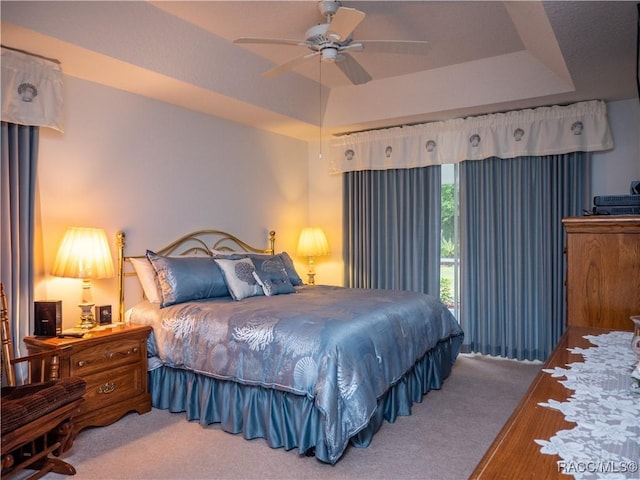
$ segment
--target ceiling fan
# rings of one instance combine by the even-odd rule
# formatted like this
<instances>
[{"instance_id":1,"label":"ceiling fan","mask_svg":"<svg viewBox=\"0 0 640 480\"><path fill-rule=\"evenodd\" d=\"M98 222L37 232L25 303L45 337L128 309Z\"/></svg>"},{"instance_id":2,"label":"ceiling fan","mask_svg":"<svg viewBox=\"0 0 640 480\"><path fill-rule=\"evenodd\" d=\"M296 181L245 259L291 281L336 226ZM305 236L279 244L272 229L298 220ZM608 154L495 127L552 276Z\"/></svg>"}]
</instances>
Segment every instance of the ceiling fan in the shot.
<instances>
[{"instance_id":1,"label":"ceiling fan","mask_svg":"<svg viewBox=\"0 0 640 480\"><path fill-rule=\"evenodd\" d=\"M244 44L265 44L306 47L312 52L294 58L263 73L265 77L274 77L293 69L300 64L312 58L319 56L324 63L335 63L353 84L363 84L373 79L371 75L351 56L349 52L365 52L422 55L427 54L428 41L371 40L353 41L352 34L355 29L366 16L364 12L351 8L341 6L341 2L334 0L320 0L318 4L320 12L325 18L326 22L314 26L308 29L305 35L305 40L251 37L244 37L236 39L233 43Z\"/></svg>"}]
</instances>

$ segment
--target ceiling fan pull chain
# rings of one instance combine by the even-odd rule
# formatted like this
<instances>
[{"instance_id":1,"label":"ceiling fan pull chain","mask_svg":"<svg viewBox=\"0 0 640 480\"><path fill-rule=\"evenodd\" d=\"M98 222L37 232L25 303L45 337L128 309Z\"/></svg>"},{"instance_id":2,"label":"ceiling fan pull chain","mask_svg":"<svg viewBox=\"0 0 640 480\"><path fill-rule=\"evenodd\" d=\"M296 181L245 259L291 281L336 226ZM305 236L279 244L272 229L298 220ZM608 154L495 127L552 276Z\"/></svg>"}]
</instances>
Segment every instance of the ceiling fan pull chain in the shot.
<instances>
[{"instance_id":1,"label":"ceiling fan pull chain","mask_svg":"<svg viewBox=\"0 0 640 480\"><path fill-rule=\"evenodd\" d=\"M322 107L322 58L320 55L318 63L319 67L319 159L322 160L322 122L323 124Z\"/></svg>"}]
</instances>

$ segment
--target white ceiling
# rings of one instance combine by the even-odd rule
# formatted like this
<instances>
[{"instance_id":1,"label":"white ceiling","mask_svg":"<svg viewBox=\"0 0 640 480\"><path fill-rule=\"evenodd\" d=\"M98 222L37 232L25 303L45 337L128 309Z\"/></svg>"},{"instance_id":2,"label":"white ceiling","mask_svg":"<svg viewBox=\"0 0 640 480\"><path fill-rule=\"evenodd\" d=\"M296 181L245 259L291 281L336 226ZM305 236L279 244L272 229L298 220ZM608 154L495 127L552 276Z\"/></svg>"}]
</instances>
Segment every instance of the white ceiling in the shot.
<instances>
[{"instance_id":1,"label":"white ceiling","mask_svg":"<svg viewBox=\"0 0 640 480\"><path fill-rule=\"evenodd\" d=\"M351 54L375 79L363 85L353 86L335 65L321 63L315 58L276 78L263 78L262 73L307 51L304 47L235 44L231 41L240 37L273 37L303 40L307 28L324 21L315 1L124 1L27 2L0 1L2 23L1 44L59 60L66 74L304 140L317 140L320 122L325 135L516 109L596 99L616 100L636 97L636 53L637 5L635 1L472 2L450 1L343 1L342 5L366 12L366 17L354 31L354 40L428 40L429 54L421 56L364 52Z\"/></svg>"}]
</instances>

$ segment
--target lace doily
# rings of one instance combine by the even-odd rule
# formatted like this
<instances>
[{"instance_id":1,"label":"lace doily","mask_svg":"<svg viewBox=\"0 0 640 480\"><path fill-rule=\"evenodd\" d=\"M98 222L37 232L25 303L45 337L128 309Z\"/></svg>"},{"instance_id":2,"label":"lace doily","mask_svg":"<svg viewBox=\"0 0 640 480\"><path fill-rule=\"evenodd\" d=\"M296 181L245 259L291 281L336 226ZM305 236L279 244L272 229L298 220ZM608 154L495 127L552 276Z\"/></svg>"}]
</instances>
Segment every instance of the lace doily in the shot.
<instances>
[{"instance_id":1,"label":"lace doily","mask_svg":"<svg viewBox=\"0 0 640 480\"><path fill-rule=\"evenodd\" d=\"M578 424L572 430L560 430L548 440L536 439L536 443L542 446L541 453L560 456L562 460L558 462L558 471L579 479L605 478L609 479L628 478L639 479L638 464L640 457L640 395L633 391L631 373L636 357L630 347L632 334L627 332L612 332L600 335L588 335L584 337L597 347L587 348L568 348L570 352L584 356L584 362L571 363L564 368L542 369L556 378L566 377L559 382L575 393L564 403L551 399L538 405L558 410L564 414L566 420Z\"/></svg>"}]
</instances>

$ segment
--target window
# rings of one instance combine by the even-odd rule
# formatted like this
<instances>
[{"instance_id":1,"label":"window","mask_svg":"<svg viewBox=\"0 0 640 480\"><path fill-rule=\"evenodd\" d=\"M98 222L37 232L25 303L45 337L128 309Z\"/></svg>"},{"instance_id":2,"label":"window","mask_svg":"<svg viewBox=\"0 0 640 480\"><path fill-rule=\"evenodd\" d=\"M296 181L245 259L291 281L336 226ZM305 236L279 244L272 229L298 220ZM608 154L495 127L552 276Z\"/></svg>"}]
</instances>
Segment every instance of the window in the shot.
<instances>
[{"instance_id":1,"label":"window","mask_svg":"<svg viewBox=\"0 0 640 480\"><path fill-rule=\"evenodd\" d=\"M459 214L458 187L458 164L441 165L441 257L440 280L440 300L448 306L457 318L459 308L459 225L458 218Z\"/></svg>"}]
</instances>

